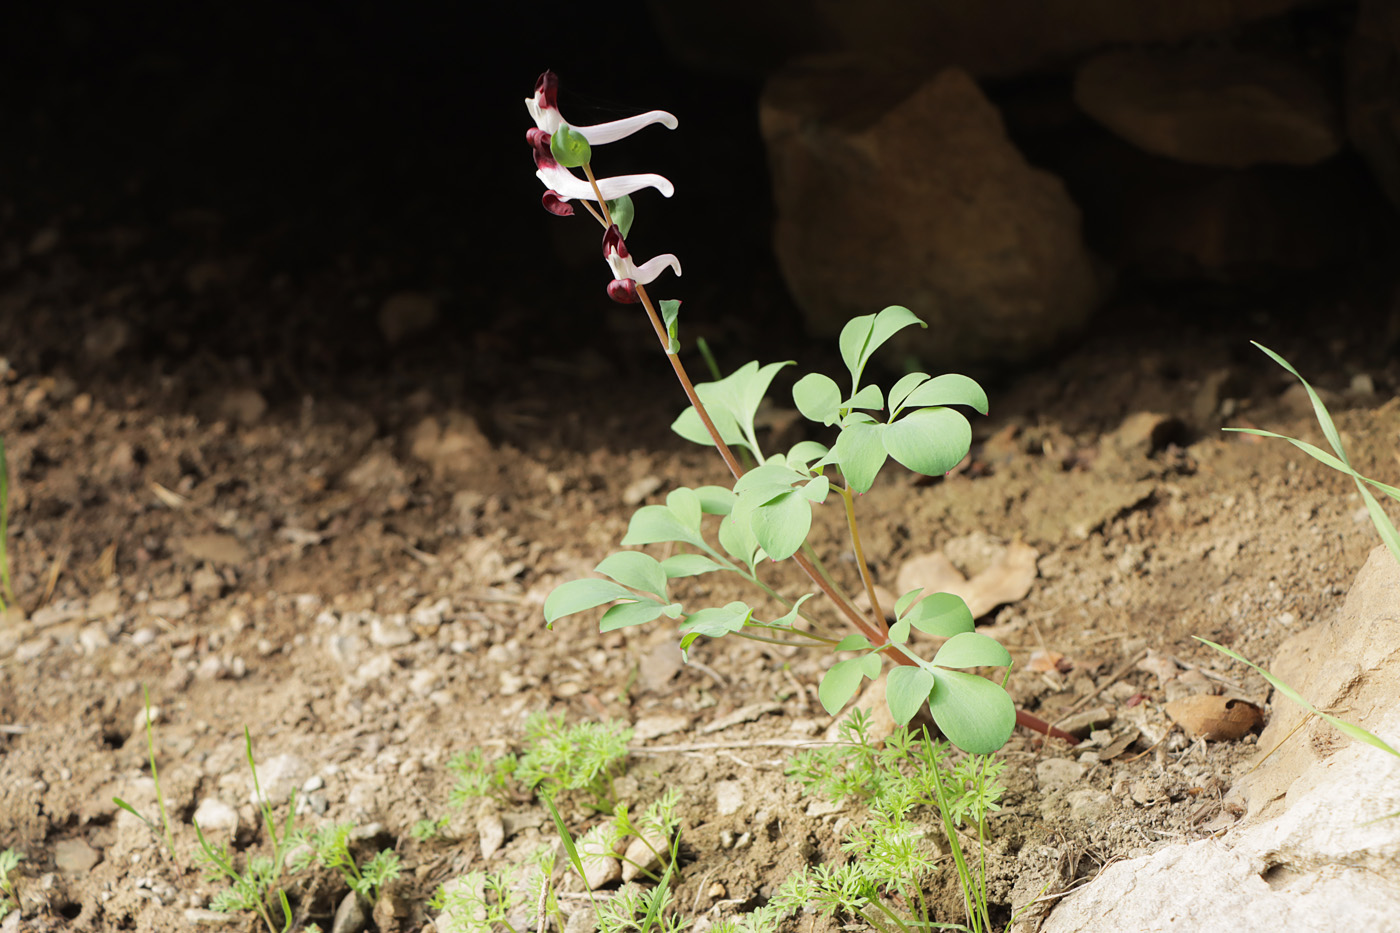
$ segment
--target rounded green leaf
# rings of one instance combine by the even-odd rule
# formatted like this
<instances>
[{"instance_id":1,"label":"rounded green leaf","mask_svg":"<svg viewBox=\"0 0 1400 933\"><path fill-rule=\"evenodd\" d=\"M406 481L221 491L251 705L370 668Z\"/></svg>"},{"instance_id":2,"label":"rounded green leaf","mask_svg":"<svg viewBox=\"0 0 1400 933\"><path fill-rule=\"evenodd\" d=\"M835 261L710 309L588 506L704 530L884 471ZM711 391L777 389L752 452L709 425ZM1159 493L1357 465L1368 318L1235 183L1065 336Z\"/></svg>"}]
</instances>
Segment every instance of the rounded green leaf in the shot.
<instances>
[{"instance_id":1,"label":"rounded green leaf","mask_svg":"<svg viewBox=\"0 0 1400 933\"><path fill-rule=\"evenodd\" d=\"M871 384L863 387L850 398L842 402L840 408L845 409L881 410L884 406L884 399L882 391L878 386Z\"/></svg>"},{"instance_id":2,"label":"rounded green leaf","mask_svg":"<svg viewBox=\"0 0 1400 933\"><path fill-rule=\"evenodd\" d=\"M723 518L719 526L718 539L721 545L729 555L742 562L752 570L756 562L759 546L750 528L748 514L741 515L739 521L735 520L735 515L731 513Z\"/></svg>"},{"instance_id":3,"label":"rounded green leaf","mask_svg":"<svg viewBox=\"0 0 1400 933\"><path fill-rule=\"evenodd\" d=\"M895 422L886 426L881 439L888 454L901 464L918 473L931 476L941 475L953 469L967 455L971 442L971 428L966 418L950 408L923 408L915 411Z\"/></svg>"},{"instance_id":4,"label":"rounded green leaf","mask_svg":"<svg viewBox=\"0 0 1400 933\"><path fill-rule=\"evenodd\" d=\"M846 705L859 687L863 676L859 664L862 659L857 658L838 662L823 675L818 692L818 697L823 707L829 715L834 715Z\"/></svg>"},{"instance_id":5,"label":"rounded green leaf","mask_svg":"<svg viewBox=\"0 0 1400 933\"><path fill-rule=\"evenodd\" d=\"M860 658L856 659L861 668L862 672L866 678L874 680L879 677L882 667L882 659L880 654L876 653L870 653Z\"/></svg>"},{"instance_id":6,"label":"rounded green leaf","mask_svg":"<svg viewBox=\"0 0 1400 933\"><path fill-rule=\"evenodd\" d=\"M793 387L792 393L794 402L800 413L809 420L827 425L833 424L836 420L840 406L841 394L839 387L833 380L823 374L811 373L801 378Z\"/></svg>"},{"instance_id":7,"label":"rounded green leaf","mask_svg":"<svg viewBox=\"0 0 1400 933\"><path fill-rule=\"evenodd\" d=\"M908 723L928 699L935 682L935 676L930 672L918 666L899 665L891 669L887 675L886 692L887 705L896 724L903 726Z\"/></svg>"},{"instance_id":8,"label":"rounded green leaf","mask_svg":"<svg viewBox=\"0 0 1400 933\"><path fill-rule=\"evenodd\" d=\"M688 527L666 506L648 505L637 510L630 521L627 533L621 543L625 546L672 542L681 542L701 547L705 544L700 534Z\"/></svg>"},{"instance_id":9,"label":"rounded green leaf","mask_svg":"<svg viewBox=\"0 0 1400 933\"><path fill-rule=\"evenodd\" d=\"M908 619L903 619L890 626L888 633L889 640L896 644L903 644L907 643L910 633L910 628L911 624Z\"/></svg>"},{"instance_id":10,"label":"rounded green leaf","mask_svg":"<svg viewBox=\"0 0 1400 933\"><path fill-rule=\"evenodd\" d=\"M994 639L984 634L975 632L962 632L950 638L939 650L935 656L932 663L937 666L948 668L989 667L1003 667L1012 665L1012 659L1008 651Z\"/></svg>"},{"instance_id":11,"label":"rounded green leaf","mask_svg":"<svg viewBox=\"0 0 1400 933\"><path fill-rule=\"evenodd\" d=\"M928 700L932 716L945 737L960 749L973 754L989 754L1000 749L1010 737L1015 725L1015 706L1009 695L999 685L974 674L940 669L933 672L936 682Z\"/></svg>"},{"instance_id":12,"label":"rounded green leaf","mask_svg":"<svg viewBox=\"0 0 1400 933\"><path fill-rule=\"evenodd\" d=\"M669 492L665 503L672 513L687 527L699 533L702 513L702 509L700 501L694 490L685 487L681 487Z\"/></svg>"},{"instance_id":13,"label":"rounded green leaf","mask_svg":"<svg viewBox=\"0 0 1400 933\"><path fill-rule=\"evenodd\" d=\"M648 598L634 602L620 603L609 608L601 617L599 630L601 634L615 630L647 623L659 618L669 608L664 604Z\"/></svg>"},{"instance_id":14,"label":"rounded green leaf","mask_svg":"<svg viewBox=\"0 0 1400 933\"><path fill-rule=\"evenodd\" d=\"M974 620L965 602L961 597L948 593L934 593L913 604L905 616L915 628L932 635L943 637L951 637L963 632L972 632L975 626Z\"/></svg>"},{"instance_id":15,"label":"rounded green leaf","mask_svg":"<svg viewBox=\"0 0 1400 933\"><path fill-rule=\"evenodd\" d=\"M718 637L741 630L754 611L742 602L733 602L723 607L703 609L686 616L679 630L684 635L704 635L710 637Z\"/></svg>"},{"instance_id":16,"label":"rounded green leaf","mask_svg":"<svg viewBox=\"0 0 1400 933\"><path fill-rule=\"evenodd\" d=\"M555 588L546 599L544 606L544 614L548 625L565 616L590 609L620 598L635 598L635 594L619 584L606 580L587 578L567 582Z\"/></svg>"},{"instance_id":17,"label":"rounded green leaf","mask_svg":"<svg viewBox=\"0 0 1400 933\"><path fill-rule=\"evenodd\" d=\"M968 406L985 415L988 411L988 400L985 392L977 382L969 377L959 374L945 374L933 378L914 389L903 401L908 407L940 406L958 404Z\"/></svg>"},{"instance_id":18,"label":"rounded green leaf","mask_svg":"<svg viewBox=\"0 0 1400 933\"><path fill-rule=\"evenodd\" d=\"M825 456L829 451L825 444L809 440L797 442L789 451L786 458L787 465L795 470L802 470L810 472L810 465Z\"/></svg>"},{"instance_id":19,"label":"rounded green leaf","mask_svg":"<svg viewBox=\"0 0 1400 933\"><path fill-rule=\"evenodd\" d=\"M628 235L635 217L635 210L631 197L625 194L607 202L608 211L613 223L618 226L619 231L624 238ZM551 151L553 148L553 142L551 138Z\"/></svg>"},{"instance_id":20,"label":"rounded green leaf","mask_svg":"<svg viewBox=\"0 0 1400 933\"><path fill-rule=\"evenodd\" d=\"M674 555L661 562L660 566L668 579L696 576L725 568L708 557L699 554L683 553Z\"/></svg>"},{"instance_id":21,"label":"rounded green leaf","mask_svg":"<svg viewBox=\"0 0 1400 933\"><path fill-rule=\"evenodd\" d=\"M826 476L818 476L800 488L799 494L811 502L817 504L824 503L830 491L830 482Z\"/></svg>"},{"instance_id":22,"label":"rounded green leaf","mask_svg":"<svg viewBox=\"0 0 1400 933\"><path fill-rule=\"evenodd\" d=\"M565 124L560 126L551 136L550 146L551 154L559 165L566 168L576 168L586 164L591 160L591 148L586 138Z\"/></svg>"},{"instance_id":23,"label":"rounded green leaf","mask_svg":"<svg viewBox=\"0 0 1400 933\"><path fill-rule=\"evenodd\" d=\"M897 618L902 618L909 607L915 603L923 592L923 588L917 588L906 593L899 597L894 607L894 612Z\"/></svg>"},{"instance_id":24,"label":"rounded green leaf","mask_svg":"<svg viewBox=\"0 0 1400 933\"><path fill-rule=\"evenodd\" d=\"M849 425L842 430L833 449L833 455L852 490L863 493L870 489L887 457L886 449L881 436L885 425L859 423Z\"/></svg>"},{"instance_id":25,"label":"rounded green leaf","mask_svg":"<svg viewBox=\"0 0 1400 933\"><path fill-rule=\"evenodd\" d=\"M750 527L754 537L763 550L774 560L783 560L795 553L805 541L811 524L811 506L809 501L796 491L789 491L754 509L750 517Z\"/></svg>"},{"instance_id":26,"label":"rounded green leaf","mask_svg":"<svg viewBox=\"0 0 1400 933\"><path fill-rule=\"evenodd\" d=\"M815 594L809 593L803 595L798 599L784 616L774 620L771 624L781 626L792 626L800 614L802 604L807 600L813 597Z\"/></svg>"},{"instance_id":27,"label":"rounded green leaf","mask_svg":"<svg viewBox=\"0 0 1400 933\"><path fill-rule=\"evenodd\" d=\"M901 377L890 390L887 397L887 401L892 417L903 405L905 400L912 391L931 377L927 373L913 372Z\"/></svg>"},{"instance_id":28,"label":"rounded green leaf","mask_svg":"<svg viewBox=\"0 0 1400 933\"><path fill-rule=\"evenodd\" d=\"M702 511L706 514L719 515L729 515L734 505L735 496L731 489L721 486L709 485L700 487L694 490L700 503Z\"/></svg>"},{"instance_id":29,"label":"rounded green leaf","mask_svg":"<svg viewBox=\"0 0 1400 933\"><path fill-rule=\"evenodd\" d=\"M672 431L687 440L705 446L713 446L714 441L695 409L691 406L686 408L675 420L671 426ZM721 408L710 405L708 400L701 399L706 402L707 410L722 440L729 445L749 446L734 420Z\"/></svg>"},{"instance_id":30,"label":"rounded green leaf","mask_svg":"<svg viewBox=\"0 0 1400 933\"><path fill-rule=\"evenodd\" d=\"M864 650L868 650L873 647L867 638L863 635L856 633L845 636L832 650L835 651Z\"/></svg>"},{"instance_id":31,"label":"rounded green leaf","mask_svg":"<svg viewBox=\"0 0 1400 933\"><path fill-rule=\"evenodd\" d=\"M654 595L660 598L665 599L667 577L659 561L647 554L636 551L624 551L611 554L595 567L595 571L611 578L619 583Z\"/></svg>"},{"instance_id":32,"label":"rounded green leaf","mask_svg":"<svg viewBox=\"0 0 1400 933\"><path fill-rule=\"evenodd\" d=\"M860 374L864 364L862 354L869 339L876 315L872 314L854 317L844 325L838 339L840 354L851 375L853 387L858 387Z\"/></svg>"}]
</instances>

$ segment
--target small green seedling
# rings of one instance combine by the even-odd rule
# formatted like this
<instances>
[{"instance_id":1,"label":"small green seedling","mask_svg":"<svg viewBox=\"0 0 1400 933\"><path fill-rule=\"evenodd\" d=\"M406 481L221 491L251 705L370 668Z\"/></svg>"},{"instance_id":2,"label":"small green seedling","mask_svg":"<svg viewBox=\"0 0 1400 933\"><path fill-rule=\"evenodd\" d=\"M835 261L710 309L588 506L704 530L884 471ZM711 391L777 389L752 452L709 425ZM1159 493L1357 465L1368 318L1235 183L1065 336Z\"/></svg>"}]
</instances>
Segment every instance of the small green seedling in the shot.
<instances>
[{"instance_id":1,"label":"small green seedling","mask_svg":"<svg viewBox=\"0 0 1400 933\"><path fill-rule=\"evenodd\" d=\"M20 910L20 903L14 880L11 875L26 856L13 848L7 848L0 852L0 895L0 918L3 918L13 910Z\"/></svg>"},{"instance_id":2,"label":"small green seedling","mask_svg":"<svg viewBox=\"0 0 1400 933\"><path fill-rule=\"evenodd\" d=\"M294 919L287 896L281 882L287 853L295 846L298 838L293 829L295 809L295 789L290 793L285 820L280 825L273 815L273 802L263 793L257 774L250 732L245 726L245 756L252 776L255 798L266 829L271 847L271 855L256 855L248 858L242 871L237 868L227 844L216 846L207 839L198 823L194 824L201 851L199 860L204 863L207 880L228 883L228 887L214 897L209 906L214 910L224 912L251 911L263 921L270 933L280 930L274 919L274 902L281 912L283 933L290 930Z\"/></svg>"},{"instance_id":3,"label":"small green seedling","mask_svg":"<svg viewBox=\"0 0 1400 933\"><path fill-rule=\"evenodd\" d=\"M852 319L843 329L837 343L850 380L845 386L821 373L803 375L792 388L792 403L815 428L834 435L830 444L804 439L785 451L764 451L755 418L772 381L791 361L746 364L727 376L696 385L679 357L679 300L653 301L645 288L668 267L680 274L680 261L669 253L637 265L624 242L636 213L631 195L651 186L669 197L675 189L665 177L649 174L597 179L590 165L594 148L654 123L676 128L676 117L660 111L593 127L567 125L557 107L558 77L546 71L526 105L536 124L527 134L550 213L569 217L581 203L604 228L603 253L613 275L607 294L621 304L640 304L690 404L671 426L682 438L716 449L733 477L733 485L674 488L662 504L644 505L633 514L622 546L682 548L661 560L637 549L614 552L593 568L600 576L566 582L551 592L544 605L545 623L604 606L599 628L603 633L664 619L677 619L683 655L697 639L733 636L774 644L858 653L837 662L822 677L818 699L832 715L847 704L865 681L880 678L886 658L895 664L887 676L886 695L892 717L903 725L925 704L942 733L963 750L988 754L1004 745L1018 718L1004 685L971 673L970 668L1010 668L1011 655L992 638L974 631L974 621L961 597L915 590L900 596L888 629L862 543L854 497L870 490L890 459L923 476L943 476L968 455L972 436L966 410L987 414L987 396L967 375L909 373L885 390L864 378L874 353L900 331L926 324L907 308L896 305ZM872 610L860 612L808 543L815 509L837 501L844 517L854 564ZM766 596L773 611L738 600L721 606L687 607L671 592L674 581L713 573L737 576ZM783 598L759 572L768 562L792 559L817 589L793 601ZM820 592L854 633L834 635L802 604ZM909 640L912 628L947 640L932 658L923 658ZM582 167L586 180L569 170Z\"/></svg>"},{"instance_id":4,"label":"small green seedling","mask_svg":"<svg viewBox=\"0 0 1400 933\"><path fill-rule=\"evenodd\" d=\"M985 856L988 816L999 809L1004 787L997 781L1005 763L988 755L966 755L954 763L948 744L914 736L907 728L895 731L878 750L869 741L864 719L854 716L842 726L844 743L795 755L787 768L806 788L834 800L851 797L868 804L869 818L849 832L841 847L853 857L843 866L822 865L799 871L787 880L771 903L786 913L810 906L825 914L844 913L883 931L943 927L989 933L993 930L988 899ZM921 807L937 813L965 901L966 925L934 922L922 892L936 866L934 849L925 841L925 829L912 818ZM975 829L978 851L972 860L964 850L961 829Z\"/></svg>"},{"instance_id":5,"label":"small green seedling","mask_svg":"<svg viewBox=\"0 0 1400 933\"><path fill-rule=\"evenodd\" d=\"M113 801L116 805L134 816L147 826L152 832L163 839L169 858L175 859L175 848L171 826L160 783L159 772L156 763L153 724L148 689L143 685L143 697L144 721L148 747L148 757L161 823L159 829L155 823L136 810L131 804L120 798L114 797Z\"/></svg>"},{"instance_id":6,"label":"small green seedling","mask_svg":"<svg viewBox=\"0 0 1400 933\"><path fill-rule=\"evenodd\" d=\"M301 833L288 841L289 848L306 847L292 859L291 871L299 872L314 863L320 867L338 871L352 890L372 903L377 902L383 887L398 878L401 872L401 864L398 854L391 849L381 850L363 863L357 863L350 849L350 841L356 827L354 823L346 822L327 825L308 835Z\"/></svg>"}]
</instances>

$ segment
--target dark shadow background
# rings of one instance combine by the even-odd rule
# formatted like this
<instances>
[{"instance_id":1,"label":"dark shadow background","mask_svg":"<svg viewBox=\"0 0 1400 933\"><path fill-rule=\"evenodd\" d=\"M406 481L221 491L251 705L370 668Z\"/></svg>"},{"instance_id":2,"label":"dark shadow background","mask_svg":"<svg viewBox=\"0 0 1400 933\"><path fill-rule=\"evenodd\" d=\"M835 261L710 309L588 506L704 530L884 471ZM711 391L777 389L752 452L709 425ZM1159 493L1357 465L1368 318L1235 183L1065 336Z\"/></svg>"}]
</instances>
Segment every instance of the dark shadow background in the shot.
<instances>
[{"instance_id":1,"label":"dark shadow background","mask_svg":"<svg viewBox=\"0 0 1400 933\"><path fill-rule=\"evenodd\" d=\"M252 378L272 402L314 387L352 394L372 376L389 376L401 390L436 382L452 396L487 397L506 379L542 380L581 355L604 360L585 371L625 376L657 369L650 329L607 301L597 227L587 218L557 219L543 212L524 135L531 124L522 102L545 67L562 75L562 112L581 125L655 108L680 116L677 133L655 127L598 154L604 172L657 171L676 182L674 199L643 192L630 245L638 255L680 254L688 334L712 337L731 366L765 353L765 340L783 341L784 353L809 354L772 258L766 166L757 128L758 79L697 74L669 59L642 5L357 3L115 4L72 1L7 5L0 17L0 291L0 353L38 369L113 375L203 372L216 379ZM1323 305L1331 327L1384 328L1392 301L1394 221L1368 215L1327 273L1307 279L1261 277L1242 287L1141 285L1124 276L1117 296L1085 333L1101 340L1144 329L1206 339L1228 322L1264 340L1306 333ZM1115 190L1079 142L1065 142L1063 122L1044 128L1037 119L1065 98L1068 76L1053 74L986 86L1030 160L1060 173L1086 211L1086 236L1098 247L1121 237ZM425 336L391 348L374 319L385 297L405 289L437 296L442 318ZM1355 156L1343 156L1328 170L1342 196L1367 205L1384 201ZM118 353L90 353L94 330L117 317L131 325ZM1304 12L1297 28L1346 29L1345 14L1311 27ZM1340 293L1353 320L1339 320L1334 310Z\"/></svg>"}]
</instances>

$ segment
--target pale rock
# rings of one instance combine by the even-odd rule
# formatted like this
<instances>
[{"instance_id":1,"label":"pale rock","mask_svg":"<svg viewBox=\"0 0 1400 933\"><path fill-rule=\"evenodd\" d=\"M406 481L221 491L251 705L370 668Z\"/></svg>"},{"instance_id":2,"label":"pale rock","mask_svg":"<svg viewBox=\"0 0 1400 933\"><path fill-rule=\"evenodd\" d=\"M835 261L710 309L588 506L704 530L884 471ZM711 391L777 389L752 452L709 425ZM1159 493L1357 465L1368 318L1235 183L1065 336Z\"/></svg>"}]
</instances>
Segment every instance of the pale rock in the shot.
<instances>
[{"instance_id":1,"label":"pale rock","mask_svg":"<svg viewBox=\"0 0 1400 933\"><path fill-rule=\"evenodd\" d=\"M733 815L742 809L746 801L747 796L743 782L735 780L721 780L714 784L717 814L722 817Z\"/></svg>"},{"instance_id":2,"label":"pale rock","mask_svg":"<svg viewBox=\"0 0 1400 933\"><path fill-rule=\"evenodd\" d=\"M1179 49L1125 49L1101 53L1081 66L1075 80L1075 99L1082 109L1112 132L1149 153L1185 162L1239 169L1259 164L1312 165L1334 156L1341 146L1338 112L1322 88L1304 68L1283 61L1216 46L1196 46Z\"/></svg>"},{"instance_id":3,"label":"pale rock","mask_svg":"<svg viewBox=\"0 0 1400 933\"><path fill-rule=\"evenodd\" d=\"M586 839L579 845L579 852L583 866L584 882L589 890L597 890L606 885L622 879L622 866L612 850L603 841Z\"/></svg>"},{"instance_id":4,"label":"pale rock","mask_svg":"<svg viewBox=\"0 0 1400 933\"><path fill-rule=\"evenodd\" d=\"M1070 790L1065 796L1070 818L1083 822L1092 822L1107 814L1112 807L1112 797L1108 794L1092 787L1084 787Z\"/></svg>"},{"instance_id":5,"label":"pale rock","mask_svg":"<svg viewBox=\"0 0 1400 933\"><path fill-rule=\"evenodd\" d=\"M329 933L360 933L368 928L370 917L370 913L366 902L357 892L352 891L347 893L340 903L335 913Z\"/></svg>"},{"instance_id":6,"label":"pale rock","mask_svg":"<svg viewBox=\"0 0 1400 933\"><path fill-rule=\"evenodd\" d=\"M102 648L111 646L111 638L107 633L104 626L100 624L87 625L79 632L78 640L85 654L92 655Z\"/></svg>"},{"instance_id":7,"label":"pale rock","mask_svg":"<svg viewBox=\"0 0 1400 933\"><path fill-rule=\"evenodd\" d=\"M194 926L202 926L219 927L232 926L244 922L244 917L237 913L231 913L203 908L187 908L183 913L184 918L187 923Z\"/></svg>"},{"instance_id":8,"label":"pale rock","mask_svg":"<svg viewBox=\"0 0 1400 933\"><path fill-rule=\"evenodd\" d=\"M683 660L678 642L670 636L654 645L641 657L639 665L639 677L640 685L647 690L656 691L663 689L676 675L683 665Z\"/></svg>"},{"instance_id":9,"label":"pale rock","mask_svg":"<svg viewBox=\"0 0 1400 933\"><path fill-rule=\"evenodd\" d=\"M214 564L239 566L247 564L250 558L249 550L232 535L223 533L212 533L173 538L170 543L172 550L194 561L200 561Z\"/></svg>"},{"instance_id":10,"label":"pale rock","mask_svg":"<svg viewBox=\"0 0 1400 933\"><path fill-rule=\"evenodd\" d=\"M501 847L506 839L505 830L501 816L493 811L488 811L479 815L476 822L476 826L481 854L484 859L490 859Z\"/></svg>"},{"instance_id":11,"label":"pale rock","mask_svg":"<svg viewBox=\"0 0 1400 933\"><path fill-rule=\"evenodd\" d=\"M355 669L354 679L360 683L369 683L381 680L392 674L396 668L393 659L389 654L379 654L374 656Z\"/></svg>"},{"instance_id":12,"label":"pale rock","mask_svg":"<svg viewBox=\"0 0 1400 933\"><path fill-rule=\"evenodd\" d=\"M634 481L627 486L622 493L622 499L625 505L632 507L638 506L662 486L663 481L660 477L653 475L646 475Z\"/></svg>"},{"instance_id":13,"label":"pale rock","mask_svg":"<svg viewBox=\"0 0 1400 933\"><path fill-rule=\"evenodd\" d=\"M193 819L205 833L220 832L235 835L239 827L239 815L235 808L215 797L205 797L197 806Z\"/></svg>"},{"instance_id":14,"label":"pale rock","mask_svg":"<svg viewBox=\"0 0 1400 933\"><path fill-rule=\"evenodd\" d=\"M376 617L371 620L369 637L372 644L387 648L400 647L411 643L417 639L416 634L401 621L394 619L384 619L380 617Z\"/></svg>"},{"instance_id":15,"label":"pale rock","mask_svg":"<svg viewBox=\"0 0 1400 933\"><path fill-rule=\"evenodd\" d=\"M669 842L665 834L652 827L642 827L643 836L632 839L625 851L621 866L621 880L625 883L633 881L642 876L643 871L655 872L661 867L662 859L669 857Z\"/></svg>"},{"instance_id":16,"label":"pale rock","mask_svg":"<svg viewBox=\"0 0 1400 933\"><path fill-rule=\"evenodd\" d=\"M283 754L270 758L257 767L257 777L265 800L270 802L275 806L285 802L296 788L301 785L310 768L302 758L293 754ZM249 780L249 802L255 806L263 803L251 786L251 776Z\"/></svg>"},{"instance_id":17,"label":"pale rock","mask_svg":"<svg viewBox=\"0 0 1400 933\"><path fill-rule=\"evenodd\" d=\"M453 475L470 476L479 469L479 465L492 451L491 445L473 417L461 411L451 411L441 419L431 416L424 418L408 432L409 454L430 466L435 478L440 479Z\"/></svg>"},{"instance_id":18,"label":"pale rock","mask_svg":"<svg viewBox=\"0 0 1400 933\"><path fill-rule=\"evenodd\" d=\"M879 281L882 294L895 295L929 326L904 330L887 345L886 354L913 353L933 367L982 361L1019 362L1044 351L1064 336L1078 331L1098 304L1103 288L1094 260L1081 240L1079 211L1057 178L1028 164L1010 142L999 113L965 72L951 67L929 79L894 78L842 63L810 61L789 65L765 87L760 104L760 124L769 159L776 205L774 248L787 286L815 335L832 337L854 316L871 313L871 283Z\"/></svg>"},{"instance_id":19,"label":"pale rock","mask_svg":"<svg viewBox=\"0 0 1400 933\"><path fill-rule=\"evenodd\" d=\"M639 718L633 725L634 739L639 742L644 742L656 738L681 732L688 728L692 721L692 717L684 714L658 714Z\"/></svg>"},{"instance_id":20,"label":"pale rock","mask_svg":"<svg viewBox=\"0 0 1400 933\"><path fill-rule=\"evenodd\" d=\"M162 708L156 704L148 707L143 706L134 716L132 724L132 733L144 735L148 725L154 726L162 722Z\"/></svg>"},{"instance_id":21,"label":"pale rock","mask_svg":"<svg viewBox=\"0 0 1400 933\"><path fill-rule=\"evenodd\" d=\"M86 874L102 860L102 853L82 839L72 838L57 841L51 849L55 867L63 874Z\"/></svg>"},{"instance_id":22,"label":"pale rock","mask_svg":"<svg viewBox=\"0 0 1400 933\"><path fill-rule=\"evenodd\" d=\"M1086 772L1086 767L1079 762L1065 759L1050 758L1037 762L1035 770L1038 788L1043 794L1072 785L1080 780Z\"/></svg>"}]
</instances>

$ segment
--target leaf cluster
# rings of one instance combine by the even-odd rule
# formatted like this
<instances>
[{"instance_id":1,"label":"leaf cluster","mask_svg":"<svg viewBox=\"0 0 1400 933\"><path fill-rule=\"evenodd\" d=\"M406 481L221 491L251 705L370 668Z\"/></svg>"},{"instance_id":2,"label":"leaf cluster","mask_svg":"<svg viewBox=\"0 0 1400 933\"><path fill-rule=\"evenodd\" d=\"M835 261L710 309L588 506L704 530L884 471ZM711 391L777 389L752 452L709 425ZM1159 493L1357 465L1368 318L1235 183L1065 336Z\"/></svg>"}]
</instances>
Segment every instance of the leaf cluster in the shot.
<instances>
[{"instance_id":1,"label":"leaf cluster","mask_svg":"<svg viewBox=\"0 0 1400 933\"><path fill-rule=\"evenodd\" d=\"M391 849L380 850L362 863L357 862L349 846L356 827L351 821L326 825L312 833L295 835L293 847L302 847L292 859L292 871L301 871L313 864L320 867L338 871L350 889L374 903L384 886L397 878L401 872L401 862L396 852Z\"/></svg>"},{"instance_id":2,"label":"leaf cluster","mask_svg":"<svg viewBox=\"0 0 1400 933\"><path fill-rule=\"evenodd\" d=\"M619 722L599 722L583 721L567 727L563 715L537 712L528 717L525 724L526 748L515 767L514 777L523 787L539 795L552 798L569 791L581 791L590 795L598 805L610 809L616 804L612 778L623 768L633 731Z\"/></svg>"},{"instance_id":3,"label":"leaf cluster","mask_svg":"<svg viewBox=\"0 0 1400 933\"><path fill-rule=\"evenodd\" d=\"M17 869L19 862L27 858L24 854L11 847L0 851L0 894L5 895L0 900L0 918L4 917L13 909L19 909L19 900L14 881L10 874Z\"/></svg>"}]
</instances>

